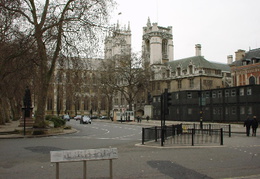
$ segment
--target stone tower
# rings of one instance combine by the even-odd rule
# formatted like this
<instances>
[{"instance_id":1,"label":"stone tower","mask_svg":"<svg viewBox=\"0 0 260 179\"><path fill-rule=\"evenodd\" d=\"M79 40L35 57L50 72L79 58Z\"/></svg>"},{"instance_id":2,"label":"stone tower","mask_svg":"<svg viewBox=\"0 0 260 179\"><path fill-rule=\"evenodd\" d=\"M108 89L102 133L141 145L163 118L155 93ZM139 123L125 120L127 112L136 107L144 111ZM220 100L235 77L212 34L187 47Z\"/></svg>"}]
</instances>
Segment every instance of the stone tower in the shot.
<instances>
[{"instance_id":1,"label":"stone tower","mask_svg":"<svg viewBox=\"0 0 260 179\"><path fill-rule=\"evenodd\" d=\"M150 63L150 65L158 64L162 64L166 62L174 60L173 59L173 41L172 28L171 26L167 27L162 27L157 25L159 24L155 23L154 22L151 26L150 19L149 17L147 23L146 27L143 27L142 49L142 51L144 59Z\"/></svg>"},{"instance_id":2,"label":"stone tower","mask_svg":"<svg viewBox=\"0 0 260 179\"><path fill-rule=\"evenodd\" d=\"M128 27L124 26L125 27L121 28L118 21L117 24L117 25L111 28L111 29L108 35L105 40L105 59L109 59L122 55L130 55L131 53L131 36L130 23L128 23Z\"/></svg>"}]
</instances>

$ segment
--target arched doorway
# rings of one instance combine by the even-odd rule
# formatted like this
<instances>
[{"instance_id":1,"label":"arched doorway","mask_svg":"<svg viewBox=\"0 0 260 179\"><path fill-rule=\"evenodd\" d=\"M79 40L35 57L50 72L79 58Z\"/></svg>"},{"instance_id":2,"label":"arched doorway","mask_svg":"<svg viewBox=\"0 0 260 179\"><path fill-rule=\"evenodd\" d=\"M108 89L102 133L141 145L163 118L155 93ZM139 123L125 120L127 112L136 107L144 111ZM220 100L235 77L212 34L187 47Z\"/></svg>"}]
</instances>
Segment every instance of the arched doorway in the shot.
<instances>
[{"instance_id":1,"label":"arched doorway","mask_svg":"<svg viewBox=\"0 0 260 179\"><path fill-rule=\"evenodd\" d=\"M136 111L135 116L137 116L142 117L144 114L144 110L140 109Z\"/></svg>"},{"instance_id":2,"label":"arched doorway","mask_svg":"<svg viewBox=\"0 0 260 179\"><path fill-rule=\"evenodd\" d=\"M249 85L253 85L256 84L256 81L254 76L251 76L249 79Z\"/></svg>"}]
</instances>

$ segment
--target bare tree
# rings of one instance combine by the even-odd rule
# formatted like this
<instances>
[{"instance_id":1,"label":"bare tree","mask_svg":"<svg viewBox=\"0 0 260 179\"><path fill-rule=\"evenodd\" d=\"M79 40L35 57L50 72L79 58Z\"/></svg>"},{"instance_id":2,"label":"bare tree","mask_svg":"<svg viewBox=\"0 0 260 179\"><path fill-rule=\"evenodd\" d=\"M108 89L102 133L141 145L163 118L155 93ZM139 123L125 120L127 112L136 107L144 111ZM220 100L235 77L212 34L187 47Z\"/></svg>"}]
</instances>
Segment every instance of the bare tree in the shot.
<instances>
[{"instance_id":1,"label":"bare tree","mask_svg":"<svg viewBox=\"0 0 260 179\"><path fill-rule=\"evenodd\" d=\"M150 73L149 69L146 65L141 62L143 62L142 58L138 56L139 55L134 53L130 55L123 55L113 58L115 59L110 59L105 63L106 67L103 67L103 71L104 75L102 77L101 81L106 90L111 91L106 93L112 95L116 92L120 93L128 103L128 110L132 110L132 105L136 101L138 97L143 97L146 93L149 87Z\"/></svg>"},{"instance_id":2,"label":"bare tree","mask_svg":"<svg viewBox=\"0 0 260 179\"><path fill-rule=\"evenodd\" d=\"M37 47L37 54L39 58L39 76L37 105L36 122L40 124L43 119L44 119L47 94L50 82L52 77L58 60L61 53L66 56L74 56L89 53L93 53L94 46L98 39L97 33L107 20L109 10L114 0L62 0L58 1L54 0L37 1L33 0L23 0L25 1L15 0L12 3L7 0L1 0L0 7L12 13L17 14L15 21L20 23L18 29L19 31L23 31L29 37L33 38Z\"/></svg>"},{"instance_id":3,"label":"bare tree","mask_svg":"<svg viewBox=\"0 0 260 179\"><path fill-rule=\"evenodd\" d=\"M117 88L116 81L115 62L114 60L104 60L103 63L100 64L100 73L98 81L100 82L99 87L101 95L105 97L107 104L107 114L109 118L111 117L110 114L111 109L112 111L112 106L113 98L115 94Z\"/></svg>"},{"instance_id":4,"label":"bare tree","mask_svg":"<svg viewBox=\"0 0 260 179\"><path fill-rule=\"evenodd\" d=\"M21 100L24 92L25 86L30 86L33 74L35 77L36 69L37 69L35 63L37 60L36 54L34 53L35 47L33 44L33 40L27 36L22 32L18 31L14 21L18 17L16 13L12 13L5 9L0 6L0 55L0 102L0 124L4 124L5 122L10 120L10 117L16 120L20 118L21 112Z\"/></svg>"}]
</instances>

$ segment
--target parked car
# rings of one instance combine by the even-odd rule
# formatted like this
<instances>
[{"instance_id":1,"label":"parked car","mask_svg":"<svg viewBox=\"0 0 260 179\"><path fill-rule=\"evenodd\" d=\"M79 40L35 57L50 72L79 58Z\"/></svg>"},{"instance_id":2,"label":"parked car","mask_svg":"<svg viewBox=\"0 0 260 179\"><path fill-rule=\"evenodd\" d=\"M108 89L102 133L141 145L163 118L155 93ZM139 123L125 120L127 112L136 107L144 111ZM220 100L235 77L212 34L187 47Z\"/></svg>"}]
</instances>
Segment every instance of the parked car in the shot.
<instances>
[{"instance_id":1,"label":"parked car","mask_svg":"<svg viewBox=\"0 0 260 179\"><path fill-rule=\"evenodd\" d=\"M70 121L70 116L68 115L64 115L63 118L64 120L69 121Z\"/></svg>"},{"instance_id":2,"label":"parked car","mask_svg":"<svg viewBox=\"0 0 260 179\"><path fill-rule=\"evenodd\" d=\"M98 116L92 115L94 116L89 117L92 119L98 119Z\"/></svg>"},{"instance_id":3,"label":"parked car","mask_svg":"<svg viewBox=\"0 0 260 179\"><path fill-rule=\"evenodd\" d=\"M91 120L89 116L84 115L81 119L80 122L82 124L91 124Z\"/></svg>"},{"instance_id":4,"label":"parked car","mask_svg":"<svg viewBox=\"0 0 260 179\"><path fill-rule=\"evenodd\" d=\"M76 115L74 118L76 121L81 119L83 117L80 115Z\"/></svg>"},{"instance_id":5,"label":"parked car","mask_svg":"<svg viewBox=\"0 0 260 179\"><path fill-rule=\"evenodd\" d=\"M108 119L108 117L106 116L101 116L100 119Z\"/></svg>"}]
</instances>

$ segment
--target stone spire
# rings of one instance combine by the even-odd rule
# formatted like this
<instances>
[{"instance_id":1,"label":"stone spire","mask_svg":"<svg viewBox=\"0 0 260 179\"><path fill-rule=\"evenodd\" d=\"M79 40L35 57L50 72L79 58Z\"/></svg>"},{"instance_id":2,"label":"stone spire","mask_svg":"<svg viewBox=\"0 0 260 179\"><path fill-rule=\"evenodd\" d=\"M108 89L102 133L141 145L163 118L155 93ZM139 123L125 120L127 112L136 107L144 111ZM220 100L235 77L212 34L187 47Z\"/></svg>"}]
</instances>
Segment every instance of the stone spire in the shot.
<instances>
[{"instance_id":1,"label":"stone spire","mask_svg":"<svg viewBox=\"0 0 260 179\"><path fill-rule=\"evenodd\" d=\"M116 30L119 30L119 20L117 20L117 23Z\"/></svg>"},{"instance_id":2,"label":"stone spire","mask_svg":"<svg viewBox=\"0 0 260 179\"><path fill-rule=\"evenodd\" d=\"M130 20L128 23L128 29L126 30L131 31L130 26Z\"/></svg>"},{"instance_id":3,"label":"stone spire","mask_svg":"<svg viewBox=\"0 0 260 179\"><path fill-rule=\"evenodd\" d=\"M150 27L151 26L150 17L148 17L147 26L148 27Z\"/></svg>"}]
</instances>

